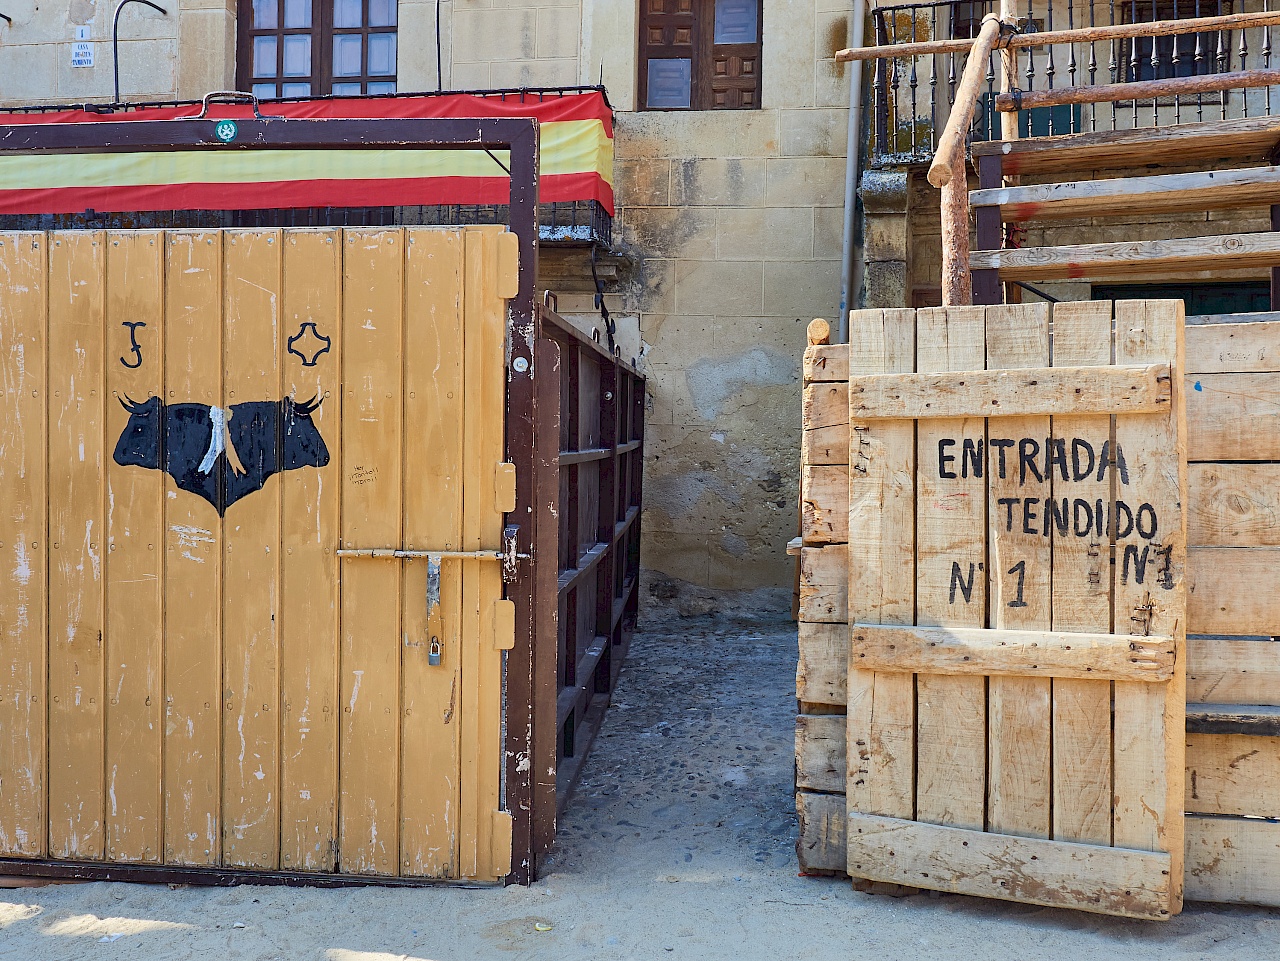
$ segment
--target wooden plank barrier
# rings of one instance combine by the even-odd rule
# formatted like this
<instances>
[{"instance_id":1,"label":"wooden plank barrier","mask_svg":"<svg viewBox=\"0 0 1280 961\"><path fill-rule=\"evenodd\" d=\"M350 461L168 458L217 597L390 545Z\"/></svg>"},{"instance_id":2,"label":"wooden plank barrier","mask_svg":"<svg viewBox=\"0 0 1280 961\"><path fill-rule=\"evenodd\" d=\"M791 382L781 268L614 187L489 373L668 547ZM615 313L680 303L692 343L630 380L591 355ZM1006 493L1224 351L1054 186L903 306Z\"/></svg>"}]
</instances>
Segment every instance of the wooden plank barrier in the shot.
<instances>
[{"instance_id":1,"label":"wooden plank barrier","mask_svg":"<svg viewBox=\"0 0 1280 961\"><path fill-rule=\"evenodd\" d=\"M496 881L511 872L512 821L501 792L504 654L515 640L514 607L502 597L503 514L515 510L514 477L505 459L507 301L516 295L516 236L498 225L482 227L0 232L0 377L0 487L0 637L0 873L103 877L108 870L156 880L333 881L376 878L407 884L458 878Z\"/></svg>"},{"instance_id":2,"label":"wooden plank barrier","mask_svg":"<svg viewBox=\"0 0 1280 961\"><path fill-rule=\"evenodd\" d=\"M1151 918L1167 918L1181 909L1184 563L1182 391L1173 389L1182 368L1180 303L1120 305L1113 365L1111 304L1059 307L1052 341L1048 306L857 311L851 315L851 347L813 346L805 355L805 415L797 779L803 868L842 871L869 880ZM1110 585L1111 550L1119 558L1115 586ZM1084 624L1074 608L1101 615Z\"/></svg>"},{"instance_id":3,"label":"wooden plank barrier","mask_svg":"<svg viewBox=\"0 0 1280 961\"><path fill-rule=\"evenodd\" d=\"M900 859L909 839L944 876L956 851L947 828L916 828L913 838L895 829L898 820L912 817L909 795L890 791L881 775L855 787L843 769L878 775L899 765L908 784L916 763L906 742L901 762L886 759L883 749L916 709L903 687L898 702L849 765L846 746L855 715L866 716L868 691L912 681L913 672L957 671L1050 688L1052 825L1015 831L1023 836L1108 844L1113 828L1111 738L1100 738L1115 688L1157 687L1169 651L1164 638L1148 635L1134 651L1107 641L1111 613L1090 601L1107 595L1111 552L1074 537L1055 541L1053 570L1078 564L1084 578L1053 578L1051 623L1039 628L1020 623L1000 631L910 626L915 596L905 585L886 600L866 556L870 536L889 567L910 564L909 546L915 533L905 519L895 555L882 518L880 533L868 533L866 507L850 495L849 426L837 415L851 366L865 376L877 344L898 341L906 357L914 350L914 311L876 311L875 332L853 344L809 347L804 364L806 407L830 412L804 431L802 593L796 692L803 712L797 723L798 854L804 871L848 873L850 851L874 850L891 836ZM1280 322L1186 326L1184 388L1187 423L1187 595L1185 780L1185 892L1187 899L1280 905L1280 692L1280 570L1280 394L1272 383L1280 369ZM914 456L910 422L876 421L860 432L855 469L859 484L874 480L880 491L909 499ZM1110 364L1111 304L1057 304L1053 309L1052 361L1077 366ZM1109 414L1074 413L1051 418L1053 437L1086 437L1110 420ZM1031 717L1006 717L1009 708L988 693L985 711L1021 731L1034 752L1045 736ZM1016 790L1019 773L993 754L988 759L992 786ZM874 454L888 451L883 432L895 430L898 472L884 470ZM858 820L861 841L850 844L848 807L876 800ZM1099 645L1076 659L1054 640L1065 636ZM1040 341L1039 318L1022 325L1024 344ZM991 312L1011 308L988 308L988 365L992 355ZM849 556L855 549L864 560L851 571ZM1128 469L1136 456L1122 443ZM1107 498L1108 481L1095 494Z\"/></svg>"}]
</instances>

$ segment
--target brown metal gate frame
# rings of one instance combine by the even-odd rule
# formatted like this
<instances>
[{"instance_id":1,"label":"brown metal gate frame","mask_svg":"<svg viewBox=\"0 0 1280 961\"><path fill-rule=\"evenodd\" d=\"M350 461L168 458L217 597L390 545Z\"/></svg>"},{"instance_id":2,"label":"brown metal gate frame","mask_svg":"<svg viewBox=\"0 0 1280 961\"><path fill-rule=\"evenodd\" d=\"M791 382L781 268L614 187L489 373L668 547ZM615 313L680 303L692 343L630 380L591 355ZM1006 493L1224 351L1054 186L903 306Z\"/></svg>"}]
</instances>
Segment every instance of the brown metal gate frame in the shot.
<instances>
[{"instance_id":1,"label":"brown metal gate frame","mask_svg":"<svg viewBox=\"0 0 1280 961\"><path fill-rule=\"evenodd\" d=\"M530 118L321 120L237 119L239 136L229 145L215 137L216 119L0 125L0 156L23 153L168 151L196 147L212 150L250 150L258 148L508 150L510 167L510 230L517 236L519 252L519 293L508 304L506 443L508 460L516 467L516 510L507 520L517 526L517 577L507 590L516 607L516 640L506 659L505 803L513 818L512 870L506 881L527 884L536 877L538 856L548 850L555 834L556 782L555 731L546 723L556 708L541 695L535 705L535 680L554 677L556 642L555 605L537 605L536 598L555 595L558 478L548 472L556 457L538 464L539 439L557 444L558 428L540 433L558 422L559 378L534 379L541 363L554 372L558 353L554 345L540 339L542 317L534 297L538 249L538 122ZM261 871L0 858L0 874L68 879L185 883L338 886L425 886L442 881L367 877L317 872Z\"/></svg>"},{"instance_id":2,"label":"brown metal gate frame","mask_svg":"<svg viewBox=\"0 0 1280 961\"><path fill-rule=\"evenodd\" d=\"M558 815L564 810L605 713L625 657L638 612L645 388L645 376L595 339L557 315L554 296L548 293L540 310L544 334L557 345L560 365L559 390L560 424L550 435L559 439L558 465L554 473L560 507L557 606L561 619L556 631L558 656L555 707Z\"/></svg>"}]
</instances>

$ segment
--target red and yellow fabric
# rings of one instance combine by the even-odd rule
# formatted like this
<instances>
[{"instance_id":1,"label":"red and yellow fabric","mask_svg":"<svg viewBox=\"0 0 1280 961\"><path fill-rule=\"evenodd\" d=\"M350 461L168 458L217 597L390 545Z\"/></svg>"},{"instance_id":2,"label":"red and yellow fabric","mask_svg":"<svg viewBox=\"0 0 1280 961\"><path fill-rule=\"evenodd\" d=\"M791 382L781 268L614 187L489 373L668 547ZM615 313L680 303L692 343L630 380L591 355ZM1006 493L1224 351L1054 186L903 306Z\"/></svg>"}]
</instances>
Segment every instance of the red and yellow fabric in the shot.
<instances>
[{"instance_id":1,"label":"red and yellow fabric","mask_svg":"<svg viewBox=\"0 0 1280 961\"><path fill-rule=\"evenodd\" d=\"M252 150L185 150L0 156L0 214L62 213L192 209L240 209L507 203L510 178L486 152L465 150L363 149L325 150L256 148ZM536 117L540 122L540 201L596 200L613 215L613 128L611 111L600 92L583 93L490 97L456 94L435 96L325 100L265 105L266 114L301 119ZM199 114L199 105L142 109L107 115L75 110L2 116L0 123L54 123L183 119ZM250 106L212 106L206 119L251 119ZM509 162L503 152L494 151L498 161Z\"/></svg>"}]
</instances>

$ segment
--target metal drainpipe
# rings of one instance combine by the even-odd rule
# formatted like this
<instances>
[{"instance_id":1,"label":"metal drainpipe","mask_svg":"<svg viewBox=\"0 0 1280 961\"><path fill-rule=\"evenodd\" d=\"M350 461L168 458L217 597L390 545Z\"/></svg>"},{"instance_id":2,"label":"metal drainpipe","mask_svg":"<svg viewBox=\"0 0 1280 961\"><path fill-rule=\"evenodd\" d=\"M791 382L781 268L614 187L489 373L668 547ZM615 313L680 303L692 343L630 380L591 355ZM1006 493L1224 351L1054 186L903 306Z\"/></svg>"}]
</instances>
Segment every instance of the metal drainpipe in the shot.
<instances>
[{"instance_id":1,"label":"metal drainpipe","mask_svg":"<svg viewBox=\"0 0 1280 961\"><path fill-rule=\"evenodd\" d=\"M850 94L849 101L842 252L841 298L839 307L836 342L843 343L848 341L848 312L855 307L862 283L863 273L860 254L855 245L857 228L856 213L859 172L863 64L855 61L848 64L850 71ZM866 0L853 0L851 14L852 23L849 47L856 48L863 47L864 27L867 14Z\"/></svg>"}]
</instances>

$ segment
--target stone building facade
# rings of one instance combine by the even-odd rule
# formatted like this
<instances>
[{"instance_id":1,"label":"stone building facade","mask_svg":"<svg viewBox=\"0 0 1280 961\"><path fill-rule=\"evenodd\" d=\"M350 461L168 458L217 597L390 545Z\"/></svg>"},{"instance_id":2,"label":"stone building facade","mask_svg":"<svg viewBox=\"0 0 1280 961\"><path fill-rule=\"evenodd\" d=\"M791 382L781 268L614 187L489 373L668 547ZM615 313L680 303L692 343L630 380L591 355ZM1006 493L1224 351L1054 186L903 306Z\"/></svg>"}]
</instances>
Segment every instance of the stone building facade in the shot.
<instances>
[{"instance_id":1,"label":"stone building facade","mask_svg":"<svg viewBox=\"0 0 1280 961\"><path fill-rule=\"evenodd\" d=\"M754 591L754 603L785 610L794 571L784 544L796 532L801 359L806 323L815 316L835 317L839 304L849 73L831 57L849 41L849 0L762 0L759 9L758 101L753 109L645 110L640 102L642 5L660 0L397 0L396 82L400 92L603 84L616 111L614 247L600 263L622 350L640 361L650 377L643 560L652 593L701 605L715 603L713 591ZM115 6L107 0L11 0L2 10L13 24L0 23L0 106L112 99L111 25ZM120 15L120 83L125 101L192 99L237 86L238 16L251 16L253 0L158 0L166 15L132 2ZM538 285L559 292L561 313L596 322L589 268L583 251L546 248ZM73 43L92 43L94 66L72 67Z\"/></svg>"}]
</instances>

